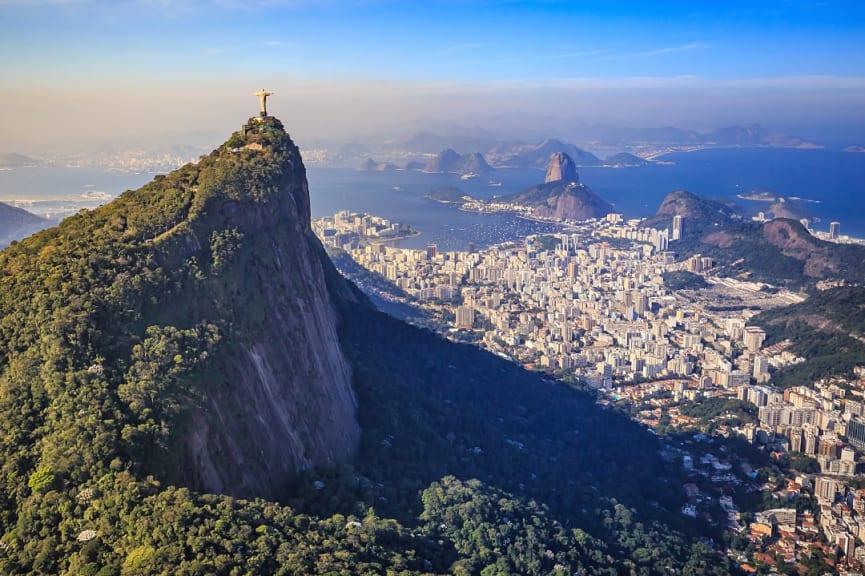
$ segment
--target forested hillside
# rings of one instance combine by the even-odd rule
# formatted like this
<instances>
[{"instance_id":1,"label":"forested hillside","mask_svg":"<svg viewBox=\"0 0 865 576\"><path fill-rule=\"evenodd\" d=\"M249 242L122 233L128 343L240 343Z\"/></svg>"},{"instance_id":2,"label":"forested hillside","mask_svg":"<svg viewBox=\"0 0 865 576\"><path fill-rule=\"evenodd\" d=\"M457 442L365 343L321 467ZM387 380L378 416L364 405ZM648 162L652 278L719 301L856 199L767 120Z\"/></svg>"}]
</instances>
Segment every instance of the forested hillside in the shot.
<instances>
[{"instance_id":1,"label":"forested hillside","mask_svg":"<svg viewBox=\"0 0 865 576\"><path fill-rule=\"evenodd\" d=\"M699 540L716 529L682 517L681 467L660 457L661 442L622 416L595 405L593 397L532 374L491 355L451 343L373 311L360 294L340 277L309 230L309 200L301 155L275 118L252 122L213 153L93 211L80 214L0 252L0 574L361 574L408 573L527 574L728 573L728 565Z\"/></svg>"},{"instance_id":2,"label":"forested hillside","mask_svg":"<svg viewBox=\"0 0 865 576\"><path fill-rule=\"evenodd\" d=\"M804 385L829 376L853 376L854 367L865 365L865 288L858 286L844 286L822 291L817 291L802 303L764 312L752 318L748 324L762 326L767 331L767 345L787 340L792 342L792 351L805 358L807 362L783 368L773 375L773 382L782 388L798 385Z\"/></svg>"}]
</instances>

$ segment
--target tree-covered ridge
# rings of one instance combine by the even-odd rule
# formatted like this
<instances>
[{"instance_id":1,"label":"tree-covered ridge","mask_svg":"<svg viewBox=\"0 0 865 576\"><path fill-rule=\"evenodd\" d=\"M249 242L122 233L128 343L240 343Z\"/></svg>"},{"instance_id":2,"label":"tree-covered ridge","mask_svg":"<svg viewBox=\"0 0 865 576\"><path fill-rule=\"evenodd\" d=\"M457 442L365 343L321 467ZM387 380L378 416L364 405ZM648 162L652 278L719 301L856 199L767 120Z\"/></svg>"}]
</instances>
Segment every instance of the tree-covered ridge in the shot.
<instances>
[{"instance_id":1,"label":"tree-covered ridge","mask_svg":"<svg viewBox=\"0 0 865 576\"><path fill-rule=\"evenodd\" d=\"M691 234L705 232L715 227L729 224L740 217L734 204L702 197L685 190L675 190L666 196L659 207L655 215L642 222L643 226L661 229L666 228L671 228L674 215L682 216L685 220L687 233Z\"/></svg>"},{"instance_id":2,"label":"tree-covered ridge","mask_svg":"<svg viewBox=\"0 0 865 576\"><path fill-rule=\"evenodd\" d=\"M195 369L219 339L219 327L205 324L191 305L191 294L208 274L217 273L237 248L242 234L226 224L222 212L229 201L274 202L284 167L300 157L284 133L267 132L260 138L273 143L261 151L228 152L228 147L153 182L137 191L125 193L104 207L69 218L59 226L28 239L0 253L0 361L4 382L4 398L18 406L15 410L47 423L35 428L43 437L56 427L57 418L46 418L52 406L68 395L101 389L106 382L125 381L124 385L100 395L102 402L79 402L86 409L95 405L112 414L111 426L116 419L145 421L177 401L167 397L178 393L174 384L184 372ZM158 317L168 302L175 305L168 315L173 325L144 325L143 319ZM44 463L60 471L66 467L51 461ZM158 414L150 425L164 426ZM32 449L38 454L40 442L34 438ZM142 395L149 398L147 407L140 404Z\"/></svg>"},{"instance_id":3,"label":"tree-covered ridge","mask_svg":"<svg viewBox=\"0 0 865 576\"><path fill-rule=\"evenodd\" d=\"M787 340L792 342L792 351L798 355L806 358L807 362L784 368L773 376L773 382L782 387L805 385L824 377L835 375L852 376L854 367L865 366L865 288L858 286L843 286L822 291L815 291L805 302L764 312L750 319L749 324L763 327L767 334L767 345Z\"/></svg>"},{"instance_id":4,"label":"tree-covered ridge","mask_svg":"<svg viewBox=\"0 0 865 576\"><path fill-rule=\"evenodd\" d=\"M225 372L238 362L237 351L272 325L295 320L270 317L261 288L285 295L309 278L277 274L304 251L321 260L325 253L313 242L284 247L279 238L311 235L304 170L298 151L277 121L236 134L212 154L90 213L82 213L0 254L0 574L195 574L572 573L580 571L650 574L666 573L666 566L701 566L712 556L686 534L712 534L711 528L678 515L682 498L676 466L658 457L659 441L621 416L595 406L594 399L469 347L458 346L378 314L346 296L346 286L326 259L320 264L341 319L339 338L353 369L363 436L354 465L311 472L283 503L206 494L182 487L186 465L177 439L199 423L189 416L230 387Z\"/></svg>"},{"instance_id":5,"label":"tree-covered ridge","mask_svg":"<svg viewBox=\"0 0 865 576\"><path fill-rule=\"evenodd\" d=\"M5 557L15 558L7 572L36 570L30 548L40 541L51 543L54 559L39 568L48 574L60 571L76 547L74 535L54 532L58 526L49 518L33 517L33 508L49 498L58 520L74 512L77 494L127 469L139 475L159 468L184 413L198 401L201 379L226 330L241 340L249 324L227 303L220 316L196 308L203 292L221 291L228 283L217 278L243 244L243 205L282 205L293 200L278 193L283 183L296 178L295 170L302 167L297 149L278 125L273 130L261 130L244 140L261 145L237 150L227 144L195 165L188 165L100 208L75 216L0 253L0 426L2 437L0 526ZM308 215L308 207L297 201L290 212ZM218 383L218 374L207 379Z\"/></svg>"}]
</instances>

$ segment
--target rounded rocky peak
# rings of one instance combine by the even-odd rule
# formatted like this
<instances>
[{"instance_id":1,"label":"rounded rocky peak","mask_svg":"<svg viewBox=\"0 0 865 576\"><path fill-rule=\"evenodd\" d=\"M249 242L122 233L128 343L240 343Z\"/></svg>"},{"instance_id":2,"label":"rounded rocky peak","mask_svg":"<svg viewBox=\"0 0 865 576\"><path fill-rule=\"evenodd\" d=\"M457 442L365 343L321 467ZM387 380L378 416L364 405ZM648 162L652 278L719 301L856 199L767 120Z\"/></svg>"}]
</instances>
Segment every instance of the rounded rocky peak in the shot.
<instances>
[{"instance_id":1,"label":"rounded rocky peak","mask_svg":"<svg viewBox=\"0 0 865 576\"><path fill-rule=\"evenodd\" d=\"M579 178L576 166L573 160L565 152L556 152L551 155L546 174L545 183L561 181L579 183Z\"/></svg>"}]
</instances>

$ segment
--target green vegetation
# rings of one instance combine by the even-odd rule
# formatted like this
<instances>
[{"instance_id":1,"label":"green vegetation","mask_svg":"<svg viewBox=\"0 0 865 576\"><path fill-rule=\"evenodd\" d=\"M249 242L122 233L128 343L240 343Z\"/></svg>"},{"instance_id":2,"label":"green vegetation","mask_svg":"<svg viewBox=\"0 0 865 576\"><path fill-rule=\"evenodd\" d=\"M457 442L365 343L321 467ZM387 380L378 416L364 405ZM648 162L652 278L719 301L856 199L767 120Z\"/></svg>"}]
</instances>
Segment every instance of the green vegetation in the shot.
<instances>
[{"instance_id":1,"label":"green vegetation","mask_svg":"<svg viewBox=\"0 0 865 576\"><path fill-rule=\"evenodd\" d=\"M698 419L699 427L707 431L712 427L722 424L737 426L747 423L753 423L757 421L757 408L752 404L742 400L716 397L705 399L698 402L691 402L683 403L679 408L681 414Z\"/></svg>"},{"instance_id":2,"label":"green vegetation","mask_svg":"<svg viewBox=\"0 0 865 576\"><path fill-rule=\"evenodd\" d=\"M538 235L533 238L532 247L539 252L546 251L553 251L561 247L562 243L561 239L553 235Z\"/></svg>"},{"instance_id":3,"label":"green vegetation","mask_svg":"<svg viewBox=\"0 0 865 576\"><path fill-rule=\"evenodd\" d=\"M522 369L491 354L443 340L429 332L408 327L382 314L369 314L350 307L343 310L342 338L355 370L355 381L360 403L359 421L364 431L360 456L351 473L369 479L370 491L355 490L356 504L340 512L358 514L368 506L407 525L428 514L426 497L419 503L416 496L452 474L464 485L455 484L460 495L468 485L469 499L484 514L474 520L471 535L462 530L460 538L475 538L504 531L502 513L477 501L511 499L537 508L527 512L585 535L584 552L575 557L591 573L611 564L618 571L632 565L637 573L655 573L660 565L682 566L698 560L685 533L719 536L708 525L689 521L678 513L683 501L681 469L662 460L658 439L618 412L599 408L591 396ZM351 501L340 488L351 481L329 481L307 512L331 513L333 503ZM526 558L507 558L513 551L502 550L496 566L509 565L508 573L518 573ZM628 517L629 522L616 522L617 513ZM554 552L561 546L548 541L547 548ZM381 345L390 340L399 340L400 346ZM342 497L328 496L331 485ZM602 548L585 543L604 541ZM698 547L701 558L710 552ZM605 558L604 564L596 564L594 558ZM722 562L719 573L729 572ZM549 524L552 535L556 524Z\"/></svg>"},{"instance_id":4,"label":"green vegetation","mask_svg":"<svg viewBox=\"0 0 865 576\"><path fill-rule=\"evenodd\" d=\"M683 238L671 244L670 249L676 252L680 260L696 254L711 257L715 263L714 275L738 277L796 289L811 288L821 279L842 280L859 283L865 282L865 269L860 265L865 259L865 247L824 242L814 237L796 220L780 219L765 223L760 223L741 219L734 204L703 198L679 189L671 193L665 198L656 215L643 221L641 226L658 228L672 228L673 215L679 214L685 217Z\"/></svg>"},{"instance_id":5,"label":"green vegetation","mask_svg":"<svg viewBox=\"0 0 865 576\"><path fill-rule=\"evenodd\" d=\"M456 187L450 186L443 186L430 191L424 197L428 199L442 203L450 203L463 204L467 195L464 191Z\"/></svg>"},{"instance_id":6,"label":"green vegetation","mask_svg":"<svg viewBox=\"0 0 865 576\"><path fill-rule=\"evenodd\" d=\"M688 289L689 290L695 290L705 288L709 285L702 276L688 271L680 270L682 271L673 271L664 273L663 278L665 286L673 291Z\"/></svg>"},{"instance_id":7,"label":"green vegetation","mask_svg":"<svg viewBox=\"0 0 865 576\"><path fill-rule=\"evenodd\" d=\"M803 454L792 452L784 456L788 459L788 462L784 462L781 464L787 464L789 468L798 472L810 474L820 473L820 467L819 462L815 459Z\"/></svg>"},{"instance_id":8,"label":"green vegetation","mask_svg":"<svg viewBox=\"0 0 865 576\"><path fill-rule=\"evenodd\" d=\"M348 288L328 261L320 262L341 319L340 342L352 365L363 435L355 464L311 473L286 490L286 501L244 500L194 491L179 444L192 423L190 413L225 391L235 348L252 341L273 323L249 276L275 277L280 257L308 250L314 259L325 255L311 243L275 253L291 230L308 235L308 204L299 152L277 123L258 127L251 135L236 134L214 153L94 211L80 214L0 253L0 573L112 575L155 574L380 574L451 573L484 574L602 573L667 574L669 566L683 574L729 573L729 566L696 540L699 535L718 536L710 526L681 517L680 470L659 458L659 441L623 416L597 407L592 398L471 347L454 344L375 312L360 297L345 299Z\"/></svg>"},{"instance_id":9,"label":"green vegetation","mask_svg":"<svg viewBox=\"0 0 865 576\"><path fill-rule=\"evenodd\" d=\"M748 323L763 327L767 333L766 346L788 339L793 343L791 350L796 354L805 358L806 362L784 368L773 375L773 384L782 388L807 384L829 376L852 376L853 368L865 365L865 287L839 287L828 290L815 292L810 298L799 304L764 312L752 318Z\"/></svg>"}]
</instances>

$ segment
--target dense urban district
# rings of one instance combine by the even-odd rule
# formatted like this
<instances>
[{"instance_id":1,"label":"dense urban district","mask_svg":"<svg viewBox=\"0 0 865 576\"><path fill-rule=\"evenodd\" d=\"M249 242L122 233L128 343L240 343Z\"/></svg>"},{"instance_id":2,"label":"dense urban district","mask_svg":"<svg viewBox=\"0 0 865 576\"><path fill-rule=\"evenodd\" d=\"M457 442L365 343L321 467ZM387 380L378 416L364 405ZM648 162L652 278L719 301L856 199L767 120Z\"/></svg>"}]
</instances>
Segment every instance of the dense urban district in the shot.
<instances>
[{"instance_id":1,"label":"dense urban district","mask_svg":"<svg viewBox=\"0 0 865 576\"><path fill-rule=\"evenodd\" d=\"M746 572L822 573L859 574L865 566L865 478L857 473L865 451L865 367L854 367L850 375L831 374L796 385L780 377L808 364L792 341L771 327L758 325L764 313L805 302L809 294L765 283L717 275L714 258L696 254L676 259L676 246L688 224L680 215L673 219L673 231L653 229L615 213L592 220L563 222L560 234L533 236L479 250L441 252L431 243L425 250L396 248L380 240L398 238L407 227L372 215L343 212L313 221L313 228L342 271L380 301L413 306L413 321L441 332L454 341L472 342L530 369L546 371L575 386L596 390L598 404L625 411L664 439L665 458L680 463L689 478L681 487L688 499L680 513L727 527L726 553Z\"/></svg>"}]
</instances>

